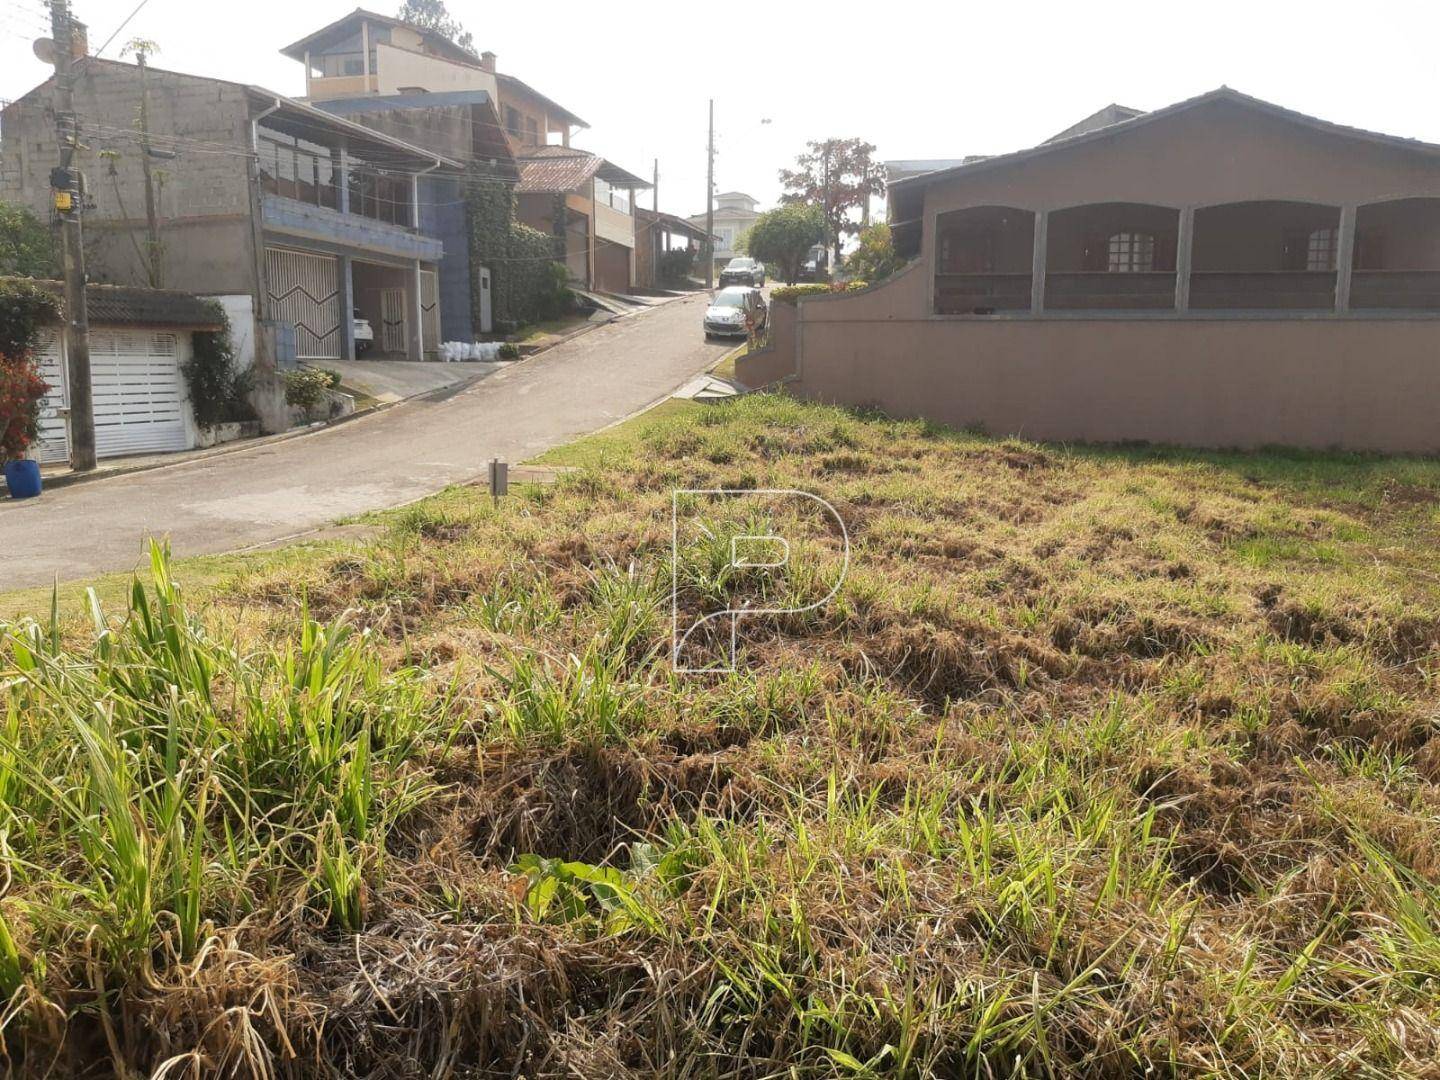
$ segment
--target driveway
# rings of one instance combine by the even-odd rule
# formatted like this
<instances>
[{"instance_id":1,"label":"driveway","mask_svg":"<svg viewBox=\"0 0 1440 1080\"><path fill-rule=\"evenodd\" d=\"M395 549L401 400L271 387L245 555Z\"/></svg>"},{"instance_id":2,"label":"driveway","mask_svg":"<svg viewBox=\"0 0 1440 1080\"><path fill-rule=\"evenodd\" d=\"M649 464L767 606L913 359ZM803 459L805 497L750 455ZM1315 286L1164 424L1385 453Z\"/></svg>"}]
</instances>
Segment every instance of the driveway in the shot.
<instances>
[{"instance_id":1,"label":"driveway","mask_svg":"<svg viewBox=\"0 0 1440 1080\"><path fill-rule=\"evenodd\" d=\"M400 504L481 475L491 456L518 462L623 418L675 391L732 346L705 343L700 329L703 293L622 319L458 390L444 390L314 434L130 475L78 483L27 501L4 500L0 508L0 581L11 589L62 582L137 566L147 536L168 536L177 556L216 553L297 536L343 516Z\"/></svg>"}]
</instances>

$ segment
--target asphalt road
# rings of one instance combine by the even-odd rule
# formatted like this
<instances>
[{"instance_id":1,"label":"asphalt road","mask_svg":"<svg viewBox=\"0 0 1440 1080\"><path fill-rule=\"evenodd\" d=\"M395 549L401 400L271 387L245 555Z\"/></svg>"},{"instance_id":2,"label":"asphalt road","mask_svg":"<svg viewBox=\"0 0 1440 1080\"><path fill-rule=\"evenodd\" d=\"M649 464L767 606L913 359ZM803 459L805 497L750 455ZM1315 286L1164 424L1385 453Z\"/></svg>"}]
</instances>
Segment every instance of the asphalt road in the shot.
<instances>
[{"instance_id":1,"label":"asphalt road","mask_svg":"<svg viewBox=\"0 0 1440 1080\"><path fill-rule=\"evenodd\" d=\"M70 581L139 565L147 536L168 537L177 556L231 551L303 534L343 516L405 503L449 485L479 477L492 457L518 462L628 416L679 388L732 346L705 342L701 330L704 294L653 308L601 328L457 391L441 391L366 417L299 437L144 472L77 483L26 501L0 500L0 589Z\"/></svg>"}]
</instances>

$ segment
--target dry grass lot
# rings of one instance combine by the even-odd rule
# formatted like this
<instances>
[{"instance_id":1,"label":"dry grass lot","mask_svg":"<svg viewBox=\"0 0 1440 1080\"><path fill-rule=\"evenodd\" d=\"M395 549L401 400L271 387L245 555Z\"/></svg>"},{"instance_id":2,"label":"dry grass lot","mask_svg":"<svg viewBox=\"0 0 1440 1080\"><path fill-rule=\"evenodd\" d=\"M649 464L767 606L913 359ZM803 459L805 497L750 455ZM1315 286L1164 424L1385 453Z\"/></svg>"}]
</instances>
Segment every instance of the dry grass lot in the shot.
<instances>
[{"instance_id":1,"label":"dry grass lot","mask_svg":"<svg viewBox=\"0 0 1440 1080\"><path fill-rule=\"evenodd\" d=\"M184 600L166 574L90 614L18 621L4 630L0 765L4 873L0 953L4 1056L16 1073L327 1076L1437 1076L1440 1012L1440 462L1362 457L1054 448L898 423L761 396L719 406L668 408L550 457L583 469L493 508L480 492L459 489L379 518L380 536L212 564ZM836 602L751 636L739 674L677 678L667 665L670 491L675 487L802 487L835 503L855 540L851 573ZM823 583L805 575L775 586L799 601ZM840 558L834 538L820 538L820 560Z\"/></svg>"}]
</instances>

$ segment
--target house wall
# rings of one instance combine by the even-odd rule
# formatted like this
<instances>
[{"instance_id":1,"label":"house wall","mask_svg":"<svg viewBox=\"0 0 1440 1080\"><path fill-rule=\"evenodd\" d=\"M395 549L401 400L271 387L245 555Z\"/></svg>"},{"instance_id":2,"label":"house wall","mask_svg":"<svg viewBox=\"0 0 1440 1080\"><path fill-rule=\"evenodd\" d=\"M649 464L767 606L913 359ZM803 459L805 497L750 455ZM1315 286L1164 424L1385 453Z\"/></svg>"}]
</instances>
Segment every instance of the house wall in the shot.
<instances>
[{"instance_id":1,"label":"house wall","mask_svg":"<svg viewBox=\"0 0 1440 1080\"><path fill-rule=\"evenodd\" d=\"M439 92L465 90L485 90L495 99L499 93L494 75L481 69L381 43L375 46L378 71L377 87L380 94L394 94L408 88L422 88L430 92ZM402 32L399 28L394 28L392 35Z\"/></svg>"},{"instance_id":2,"label":"house wall","mask_svg":"<svg viewBox=\"0 0 1440 1080\"><path fill-rule=\"evenodd\" d=\"M628 247L633 247L635 240L635 224L633 216L598 202L595 206L596 218L596 234L598 238Z\"/></svg>"},{"instance_id":3,"label":"house wall","mask_svg":"<svg viewBox=\"0 0 1440 1080\"><path fill-rule=\"evenodd\" d=\"M153 69L150 73L150 129L187 140L234 147L235 153L203 151L182 141L177 159L153 162L161 178L157 199L162 229L164 285L208 293L254 293L254 253L248 177L249 126L247 98L240 87ZM144 247L146 236L144 188L139 146L131 134L141 101L138 67L102 62L85 63L75 86L75 107L89 124L102 124L111 134L87 135L75 162L85 175L95 208L85 214L88 267L92 280L119 284L148 285ZM0 198L30 207L49 220L49 173L59 154L52 116L53 88L46 83L6 108L0 118L0 133L5 151L0 161ZM113 151L114 159L99 156Z\"/></svg>"},{"instance_id":4,"label":"house wall","mask_svg":"<svg viewBox=\"0 0 1440 1080\"><path fill-rule=\"evenodd\" d=\"M1422 453L1440 452L1440 365L1435 361L1440 319L1002 319L887 319L891 307L922 302L926 278L917 264L898 279L862 295L807 298L798 305L773 304L770 347L736 361L737 378L752 388L787 379L787 390L809 400L878 408L889 414L1041 440L1097 442L1142 441L1193 446L1254 448L1272 445Z\"/></svg>"},{"instance_id":5,"label":"house wall","mask_svg":"<svg viewBox=\"0 0 1440 1080\"><path fill-rule=\"evenodd\" d=\"M472 321L471 302L471 272L469 226L461 180L454 178L420 177L420 219L422 233L439 238L444 246L444 257L438 261L438 284L440 308L440 333L443 341L472 341L477 330L478 312Z\"/></svg>"},{"instance_id":6,"label":"house wall","mask_svg":"<svg viewBox=\"0 0 1440 1080\"><path fill-rule=\"evenodd\" d=\"M1310 129L1222 102L1117 137L939 183L926 192L921 257L894 278L864 293L806 298L792 311L775 304L771 347L736 361L738 378L752 387L780 380L802 397L1039 439L1107 442L1137 440L1196 446L1258 447L1271 444L1400 452L1440 452L1440 313L1391 314L1160 312L1138 318L1082 314L975 316L933 315L936 215L951 210L992 204L1039 210L1120 201L1193 208L1254 200L1302 200L1334 207L1406 196L1440 196L1440 167L1420 153ZM1197 221L1194 265L1256 250L1256 233L1230 232L1205 253ZM1250 223L1273 237L1279 219L1272 216Z\"/></svg>"}]
</instances>

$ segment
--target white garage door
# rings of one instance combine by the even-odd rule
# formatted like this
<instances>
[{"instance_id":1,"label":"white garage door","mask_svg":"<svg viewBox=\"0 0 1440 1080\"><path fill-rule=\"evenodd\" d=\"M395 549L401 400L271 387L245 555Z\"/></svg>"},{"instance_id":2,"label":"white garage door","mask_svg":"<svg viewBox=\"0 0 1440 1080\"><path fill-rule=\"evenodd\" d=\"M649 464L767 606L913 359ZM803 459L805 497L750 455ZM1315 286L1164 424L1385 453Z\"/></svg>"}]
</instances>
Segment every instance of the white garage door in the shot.
<instances>
[{"instance_id":1,"label":"white garage door","mask_svg":"<svg viewBox=\"0 0 1440 1080\"><path fill-rule=\"evenodd\" d=\"M143 453L182 450L188 446L185 418L187 405L180 365L179 341L175 333L146 331L92 330L90 337L91 378L97 458ZM60 413L67 405L67 376L59 335L47 331L42 335L37 348L40 375L51 386L42 404L37 458L43 463L65 462L69 454L66 423Z\"/></svg>"},{"instance_id":2,"label":"white garage door","mask_svg":"<svg viewBox=\"0 0 1440 1080\"><path fill-rule=\"evenodd\" d=\"M186 407L177 335L166 332L125 331L94 331L89 340L97 457L186 449L187 444L184 411Z\"/></svg>"}]
</instances>

